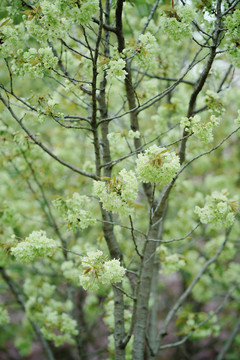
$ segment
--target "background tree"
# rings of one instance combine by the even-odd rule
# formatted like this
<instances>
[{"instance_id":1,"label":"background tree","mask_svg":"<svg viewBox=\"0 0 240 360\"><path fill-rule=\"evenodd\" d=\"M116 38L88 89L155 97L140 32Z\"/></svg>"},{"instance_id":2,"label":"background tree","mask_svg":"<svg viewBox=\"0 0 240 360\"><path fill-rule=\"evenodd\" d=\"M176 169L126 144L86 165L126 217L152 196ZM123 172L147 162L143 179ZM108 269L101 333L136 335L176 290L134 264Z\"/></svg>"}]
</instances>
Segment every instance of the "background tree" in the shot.
<instances>
[{"instance_id":1,"label":"background tree","mask_svg":"<svg viewBox=\"0 0 240 360\"><path fill-rule=\"evenodd\" d=\"M0 98L1 102L1 212L0 243L1 303L0 324L5 327L0 336L1 359L37 358L56 359L199 359L208 358L238 360L239 334L239 262L238 193L240 181L238 144L240 124L239 103L239 77L240 1L197 1L49 0L3 0L1 4L0 40L1 68Z\"/></svg>"}]
</instances>

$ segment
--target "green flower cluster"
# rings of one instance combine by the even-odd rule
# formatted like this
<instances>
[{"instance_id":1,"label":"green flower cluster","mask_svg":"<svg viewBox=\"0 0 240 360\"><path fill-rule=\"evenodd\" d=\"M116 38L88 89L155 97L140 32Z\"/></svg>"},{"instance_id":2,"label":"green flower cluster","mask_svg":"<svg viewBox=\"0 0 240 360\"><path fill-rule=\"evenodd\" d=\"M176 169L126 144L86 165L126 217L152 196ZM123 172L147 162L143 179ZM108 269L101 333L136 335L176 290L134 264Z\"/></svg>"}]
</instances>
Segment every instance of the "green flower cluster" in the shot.
<instances>
[{"instance_id":1,"label":"green flower cluster","mask_svg":"<svg viewBox=\"0 0 240 360\"><path fill-rule=\"evenodd\" d=\"M125 273L125 269L120 265L120 261L115 259L107 261L104 256L102 251L99 250L94 252L88 252L86 256L82 258L82 269L83 273L79 276L80 284L85 290L97 290L100 286L104 285L108 285L112 283L117 282L116 283L121 281Z\"/></svg>"},{"instance_id":2,"label":"green flower cluster","mask_svg":"<svg viewBox=\"0 0 240 360\"><path fill-rule=\"evenodd\" d=\"M16 258L16 260L24 264L28 264L32 262L36 259L40 257L52 256L57 247L57 243L52 239L47 238L46 233L42 230L38 231L34 231L23 241L17 244L16 246L11 248L11 252Z\"/></svg>"},{"instance_id":3,"label":"green flower cluster","mask_svg":"<svg viewBox=\"0 0 240 360\"><path fill-rule=\"evenodd\" d=\"M61 270L65 279L71 282L75 285L78 285L79 281L79 269L76 268L76 266L72 260L68 260L70 261L64 261L61 265Z\"/></svg>"},{"instance_id":4,"label":"green flower cluster","mask_svg":"<svg viewBox=\"0 0 240 360\"><path fill-rule=\"evenodd\" d=\"M179 333L183 335L186 335L193 331L193 333L191 337L196 340L208 337L212 335L212 336L216 337L219 335L220 327L217 323L217 316L215 315L211 312L208 314L203 312L193 313L189 313L189 311L182 311L179 315L177 320L176 323L180 329ZM211 316L209 320L198 328L198 327L202 322L206 320L208 316Z\"/></svg>"},{"instance_id":5,"label":"green flower cluster","mask_svg":"<svg viewBox=\"0 0 240 360\"><path fill-rule=\"evenodd\" d=\"M169 151L170 149L161 148L155 145L153 145L142 154L139 155L136 162L137 164L137 169L136 169L139 180L145 183L151 182L155 183L159 183L163 186L169 184L172 180L175 174L180 168L179 157L173 151L171 152Z\"/></svg>"},{"instance_id":6,"label":"green flower cluster","mask_svg":"<svg viewBox=\"0 0 240 360\"><path fill-rule=\"evenodd\" d=\"M215 115L211 115L210 120L204 123L201 122L201 117L198 115L193 116L195 117L191 117L189 118L185 117L181 119L180 126L186 130L188 132L192 132L198 139L204 143L208 143L212 141L213 139L213 131L216 126L219 125L219 120Z\"/></svg>"},{"instance_id":7,"label":"green flower cluster","mask_svg":"<svg viewBox=\"0 0 240 360\"><path fill-rule=\"evenodd\" d=\"M10 321L9 314L8 316L8 311L2 306L0 306L0 326L8 324Z\"/></svg>"},{"instance_id":8,"label":"green flower cluster","mask_svg":"<svg viewBox=\"0 0 240 360\"><path fill-rule=\"evenodd\" d=\"M94 194L99 197L103 205L104 209L117 213L121 216L130 215L133 211L133 204L136 199L138 191L138 185L136 177L133 171L126 172L126 169L122 169L119 174L120 178L113 177L107 186L106 182L96 181L94 183Z\"/></svg>"},{"instance_id":9,"label":"green flower cluster","mask_svg":"<svg viewBox=\"0 0 240 360\"><path fill-rule=\"evenodd\" d=\"M139 37L139 43L137 43L135 51L135 60L138 66L145 70L149 69L150 70L156 70L157 66L157 60L156 56L158 52L158 45L156 39L150 32L146 32L145 34L141 34Z\"/></svg>"},{"instance_id":10,"label":"green flower cluster","mask_svg":"<svg viewBox=\"0 0 240 360\"><path fill-rule=\"evenodd\" d=\"M227 190L223 190L220 192L214 191L211 195L206 197L206 204L202 209L198 206L195 207L195 213L199 216L200 220L204 225L210 223L219 228L226 228L232 225L234 221L234 216L235 212L238 212L238 207L237 209L238 204L236 199L229 199L228 195L229 195Z\"/></svg>"},{"instance_id":11,"label":"green flower cluster","mask_svg":"<svg viewBox=\"0 0 240 360\"><path fill-rule=\"evenodd\" d=\"M216 92L209 90L207 90L206 93L205 102L210 113L211 113L217 116L221 116L224 113L225 109L221 101L219 94L216 93Z\"/></svg>"},{"instance_id":12,"label":"green flower cluster","mask_svg":"<svg viewBox=\"0 0 240 360\"><path fill-rule=\"evenodd\" d=\"M81 196L77 193L74 193L72 196L65 199L59 198L53 201L54 206L59 210L62 217L66 223L68 228L74 231L78 229L84 229L91 225L94 225L96 221L92 216L91 212L87 210L81 209L89 203L89 198L85 196Z\"/></svg>"},{"instance_id":13,"label":"green flower cluster","mask_svg":"<svg viewBox=\"0 0 240 360\"><path fill-rule=\"evenodd\" d=\"M193 20L195 16L195 14L193 10L190 6L185 6L180 8L177 12L175 11L169 14L163 14L160 19L160 23L164 32L168 34L173 40L178 41L182 40L186 37L191 36L192 32L192 28L191 23Z\"/></svg>"},{"instance_id":14,"label":"green flower cluster","mask_svg":"<svg viewBox=\"0 0 240 360\"><path fill-rule=\"evenodd\" d=\"M122 81L124 80L127 73L124 69L125 67L125 62L123 59L119 58L120 59L111 59L108 63L106 68L107 70L107 79L111 82L113 78L117 78L117 79Z\"/></svg>"},{"instance_id":15,"label":"green flower cluster","mask_svg":"<svg viewBox=\"0 0 240 360\"><path fill-rule=\"evenodd\" d=\"M20 26L13 26L12 21L12 20L5 18L0 22L0 54L2 58L6 58L13 55L16 49L18 48L19 44L19 35L21 34L21 30Z\"/></svg>"},{"instance_id":16,"label":"green flower cluster","mask_svg":"<svg viewBox=\"0 0 240 360\"><path fill-rule=\"evenodd\" d=\"M53 341L56 346L60 346L66 342L72 343L73 341L72 336L78 335L77 322L70 317L66 312L71 312L73 305L69 299L64 303L54 300L52 297L56 289L56 287L47 283L34 283L27 279L24 285L24 291L28 298L26 305L26 313L30 319L37 322L44 336L48 340Z\"/></svg>"},{"instance_id":17,"label":"green flower cluster","mask_svg":"<svg viewBox=\"0 0 240 360\"><path fill-rule=\"evenodd\" d=\"M50 47L36 49L35 48L31 48L26 52L19 50L16 58L12 60L12 70L16 75L21 76L28 74L34 78L42 78L45 72L53 68L57 65L58 59L54 56Z\"/></svg>"},{"instance_id":18,"label":"green flower cluster","mask_svg":"<svg viewBox=\"0 0 240 360\"><path fill-rule=\"evenodd\" d=\"M175 253L176 254L169 254L169 252L168 248L163 245L162 245L157 248L157 254L161 262L161 268L160 272L165 275L167 275L178 271L183 268L186 264L182 256Z\"/></svg>"}]
</instances>

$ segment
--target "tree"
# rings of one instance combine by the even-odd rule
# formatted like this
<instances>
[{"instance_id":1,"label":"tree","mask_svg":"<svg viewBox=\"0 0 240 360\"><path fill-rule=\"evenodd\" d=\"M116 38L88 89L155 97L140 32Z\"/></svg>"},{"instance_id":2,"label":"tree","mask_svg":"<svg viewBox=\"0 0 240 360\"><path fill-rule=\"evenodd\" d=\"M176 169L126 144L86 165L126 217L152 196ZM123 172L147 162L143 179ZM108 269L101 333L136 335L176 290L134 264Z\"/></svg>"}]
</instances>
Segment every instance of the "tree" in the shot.
<instances>
[{"instance_id":1,"label":"tree","mask_svg":"<svg viewBox=\"0 0 240 360\"><path fill-rule=\"evenodd\" d=\"M0 338L4 359L20 358L11 355L13 347L23 356L39 353L39 358L54 359L177 359L203 358L238 359L239 331L239 230L238 225L240 172L237 165L240 154L238 144L240 127L238 73L239 62L240 0L193 1L55 0L3 0L1 6L0 38L1 70L0 96L1 104L1 224L0 241L1 305L0 324L7 329Z\"/></svg>"}]
</instances>

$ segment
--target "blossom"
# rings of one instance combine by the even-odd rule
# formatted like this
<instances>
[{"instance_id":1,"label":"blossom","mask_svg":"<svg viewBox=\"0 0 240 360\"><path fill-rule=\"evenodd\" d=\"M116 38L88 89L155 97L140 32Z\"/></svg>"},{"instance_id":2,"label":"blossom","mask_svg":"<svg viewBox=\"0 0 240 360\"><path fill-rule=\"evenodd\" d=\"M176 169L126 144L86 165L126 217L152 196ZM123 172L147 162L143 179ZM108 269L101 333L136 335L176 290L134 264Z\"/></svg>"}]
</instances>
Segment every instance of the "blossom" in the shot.
<instances>
[{"instance_id":1,"label":"blossom","mask_svg":"<svg viewBox=\"0 0 240 360\"><path fill-rule=\"evenodd\" d=\"M119 174L119 177L113 176L108 186L105 182L97 181L94 182L94 192L100 199L103 205L104 209L120 214L122 216L126 215L130 215L133 211L133 204L136 199L138 191L138 185L136 177L133 171L126 172L128 171L126 169L122 169Z\"/></svg>"},{"instance_id":2,"label":"blossom","mask_svg":"<svg viewBox=\"0 0 240 360\"><path fill-rule=\"evenodd\" d=\"M144 154L139 154L137 161L136 160L137 166L137 173L139 180L145 183L150 182L159 183L163 186L171 182L175 174L180 168L179 157L173 151L171 152L167 149L158 147L154 145L147 149Z\"/></svg>"},{"instance_id":3,"label":"blossom","mask_svg":"<svg viewBox=\"0 0 240 360\"><path fill-rule=\"evenodd\" d=\"M102 251L98 250L94 252L88 252L87 256L83 257L82 262L82 269L83 273L79 277L80 285L86 290L96 290L102 285L108 285L114 282L120 282L125 274L125 269L121 265L119 259L108 260L107 261Z\"/></svg>"},{"instance_id":4,"label":"blossom","mask_svg":"<svg viewBox=\"0 0 240 360\"><path fill-rule=\"evenodd\" d=\"M232 225L234 221L234 213L238 211L237 208L237 201L234 199L229 199L228 196L229 195L227 190L223 190L220 192L214 191L211 195L206 197L206 204L202 209L198 206L195 207L195 213L199 216L200 220L203 224L211 223L216 226L222 228L226 228Z\"/></svg>"},{"instance_id":5,"label":"blossom","mask_svg":"<svg viewBox=\"0 0 240 360\"><path fill-rule=\"evenodd\" d=\"M15 246L11 248L11 253L15 256L18 261L22 263L27 264L32 262L39 257L52 256L54 251L56 250L57 246L56 242L52 239L47 238L45 231L39 230L41 231L33 231L26 239Z\"/></svg>"}]
</instances>

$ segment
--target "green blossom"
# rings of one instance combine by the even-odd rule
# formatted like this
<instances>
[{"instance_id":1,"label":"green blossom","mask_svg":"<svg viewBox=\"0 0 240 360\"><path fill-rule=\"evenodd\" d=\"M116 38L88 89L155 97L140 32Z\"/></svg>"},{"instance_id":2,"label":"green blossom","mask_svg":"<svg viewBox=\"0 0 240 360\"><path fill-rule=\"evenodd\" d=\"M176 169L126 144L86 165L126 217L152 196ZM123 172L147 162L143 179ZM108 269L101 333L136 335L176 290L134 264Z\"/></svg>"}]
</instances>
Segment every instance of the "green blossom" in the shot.
<instances>
[{"instance_id":1,"label":"green blossom","mask_svg":"<svg viewBox=\"0 0 240 360\"><path fill-rule=\"evenodd\" d=\"M79 278L79 269L76 268L76 266L73 261L69 260L71 261L64 261L61 266L61 270L63 274L64 277L69 281L76 285L78 284Z\"/></svg>"},{"instance_id":2,"label":"green blossom","mask_svg":"<svg viewBox=\"0 0 240 360\"><path fill-rule=\"evenodd\" d=\"M83 273L79 277L80 285L86 290L96 290L102 285L108 285L114 282L120 282L125 274L125 269L120 265L120 261L115 259L107 261L101 250L87 253L87 256L82 258L82 269Z\"/></svg>"},{"instance_id":3,"label":"green blossom","mask_svg":"<svg viewBox=\"0 0 240 360\"><path fill-rule=\"evenodd\" d=\"M159 49L156 39L150 32L146 32L145 34L141 34L139 37L139 41L136 46L135 51L135 60L138 66L146 70L146 69L155 70L157 69L157 59L156 55Z\"/></svg>"},{"instance_id":4,"label":"green blossom","mask_svg":"<svg viewBox=\"0 0 240 360\"><path fill-rule=\"evenodd\" d=\"M217 316L212 313L214 312L207 313L201 312L195 313L191 313L188 311L181 311L176 322L177 325L180 330L178 334L187 335L191 332L194 333L190 336L195 340L204 338L208 337L212 335L216 338L219 334L220 328L217 322ZM206 320L209 315L210 319L200 326L199 325Z\"/></svg>"},{"instance_id":5,"label":"green blossom","mask_svg":"<svg viewBox=\"0 0 240 360\"><path fill-rule=\"evenodd\" d=\"M172 17L168 17L166 13L160 18L160 22L162 26L163 31L176 41L180 41L186 37L187 37L191 36L192 32L192 28L191 23L196 15L190 6L185 6L181 8L178 11L173 13L176 16Z\"/></svg>"},{"instance_id":6,"label":"green blossom","mask_svg":"<svg viewBox=\"0 0 240 360\"><path fill-rule=\"evenodd\" d=\"M122 169L119 174L119 178L113 177L108 185L105 182L97 181L94 182L94 194L99 197L103 205L104 209L117 213L123 216L133 213L133 205L136 199L138 191L138 185L136 177L133 171L126 172L126 169Z\"/></svg>"},{"instance_id":7,"label":"green blossom","mask_svg":"<svg viewBox=\"0 0 240 360\"><path fill-rule=\"evenodd\" d=\"M136 162L137 164L137 169L136 169L139 180L145 183L150 182L159 183L163 186L169 184L172 180L175 174L180 168L179 158L174 152L170 152L169 149L161 148L153 145L142 154L139 155Z\"/></svg>"},{"instance_id":8,"label":"green blossom","mask_svg":"<svg viewBox=\"0 0 240 360\"><path fill-rule=\"evenodd\" d=\"M217 116L221 116L224 112L225 110L221 101L220 96L216 93L210 90L207 90L205 100L205 102L207 105L209 112Z\"/></svg>"},{"instance_id":9,"label":"green blossom","mask_svg":"<svg viewBox=\"0 0 240 360\"><path fill-rule=\"evenodd\" d=\"M65 302L56 301L53 297L55 292L56 286L48 283L34 280L34 282L29 279L24 283L24 291L28 298L26 305L26 313L31 320L36 321L46 339L54 342L56 346L62 345L66 342L73 343L72 336L78 335L77 322L70 317L66 312L72 311L73 305L69 299Z\"/></svg>"},{"instance_id":10,"label":"green blossom","mask_svg":"<svg viewBox=\"0 0 240 360\"><path fill-rule=\"evenodd\" d=\"M92 216L91 212L82 208L86 207L89 202L89 198L85 196L81 196L77 193L73 193L72 197L68 197L65 199L61 198L57 198L57 199L53 201L54 206L60 211L60 213L67 225L67 227L74 231L78 229L84 229L91 225L94 225L96 221Z\"/></svg>"},{"instance_id":11,"label":"green blossom","mask_svg":"<svg viewBox=\"0 0 240 360\"><path fill-rule=\"evenodd\" d=\"M9 314L8 316L8 311L2 306L0 306L0 326L8 324L10 321Z\"/></svg>"},{"instance_id":12,"label":"green blossom","mask_svg":"<svg viewBox=\"0 0 240 360\"><path fill-rule=\"evenodd\" d=\"M222 228L226 228L232 225L234 221L234 214L238 211L237 207L237 203L236 199L229 199L228 195L229 195L227 190L223 190L220 192L215 191L211 195L206 197L206 204L202 209L198 206L195 207L195 213L199 216L200 220L203 224L208 224L208 223L212 224L217 227Z\"/></svg>"},{"instance_id":13,"label":"green blossom","mask_svg":"<svg viewBox=\"0 0 240 360\"><path fill-rule=\"evenodd\" d=\"M46 237L46 232L41 230L39 231L33 231L26 239L15 246L11 248L11 253L15 256L17 261L22 262L20 263L28 264L40 257L52 256L57 247L57 245L55 241Z\"/></svg>"},{"instance_id":14,"label":"green blossom","mask_svg":"<svg viewBox=\"0 0 240 360\"><path fill-rule=\"evenodd\" d=\"M161 268L161 273L164 273L162 274L167 275L178 271L183 268L186 264L182 256L175 253L176 254L169 254L168 248L163 245L162 245L157 248L157 253L161 262L162 267Z\"/></svg>"},{"instance_id":15,"label":"green blossom","mask_svg":"<svg viewBox=\"0 0 240 360\"><path fill-rule=\"evenodd\" d=\"M53 68L57 65L58 59L54 56L50 47L45 47L47 48L42 48L38 49L32 48L25 52L23 50L19 50L16 58L12 62L12 71L17 75L22 76L26 74L26 73L30 74L34 78L42 78L47 70Z\"/></svg>"},{"instance_id":16,"label":"green blossom","mask_svg":"<svg viewBox=\"0 0 240 360\"><path fill-rule=\"evenodd\" d=\"M189 118L185 117L181 119L180 126L186 130L188 132L192 132L198 139L204 143L208 143L212 141L213 139L213 131L216 126L219 125L219 120L215 115L211 115L210 120L206 122L205 123L201 122L201 117L198 115L193 116L195 117L191 117Z\"/></svg>"},{"instance_id":17,"label":"green blossom","mask_svg":"<svg viewBox=\"0 0 240 360\"><path fill-rule=\"evenodd\" d=\"M123 81L124 80L127 73L124 69L125 67L125 61L122 59L120 58L116 60L114 59L110 60L107 67L107 79L110 81L115 77L119 80Z\"/></svg>"}]
</instances>

